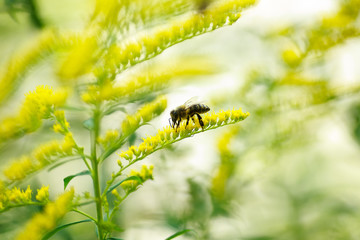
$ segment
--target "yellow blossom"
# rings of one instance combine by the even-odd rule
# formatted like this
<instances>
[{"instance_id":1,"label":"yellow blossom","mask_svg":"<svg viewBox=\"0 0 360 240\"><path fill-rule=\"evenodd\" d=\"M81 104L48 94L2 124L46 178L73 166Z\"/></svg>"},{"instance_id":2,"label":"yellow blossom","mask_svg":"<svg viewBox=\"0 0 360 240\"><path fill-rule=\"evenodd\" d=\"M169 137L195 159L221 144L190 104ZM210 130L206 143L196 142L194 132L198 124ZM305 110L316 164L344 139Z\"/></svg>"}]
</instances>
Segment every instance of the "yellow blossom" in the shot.
<instances>
[{"instance_id":1,"label":"yellow blossom","mask_svg":"<svg viewBox=\"0 0 360 240\"><path fill-rule=\"evenodd\" d=\"M72 189L66 192L61 195L53 202L48 203L45 207L44 211L35 215L27 224L24 229L21 233L17 235L16 239L19 240L31 239L33 240L42 239L43 235L47 232L51 230L56 227L57 222L71 209L72 204L72 200L74 196L74 190Z\"/></svg>"},{"instance_id":2,"label":"yellow blossom","mask_svg":"<svg viewBox=\"0 0 360 240\"><path fill-rule=\"evenodd\" d=\"M149 166L143 165L141 171L139 172L135 170L131 170L130 175L128 175L128 177L135 176L139 177L141 181L142 182L140 182L136 180L132 180L124 181L121 185L123 188L124 189L128 191L132 191L136 189L139 185L146 181L150 179L152 180L153 178L153 168L155 168L151 165Z\"/></svg>"},{"instance_id":3,"label":"yellow blossom","mask_svg":"<svg viewBox=\"0 0 360 240\"><path fill-rule=\"evenodd\" d=\"M117 130L108 130L105 135L104 137L100 137L99 136L98 141L104 148L109 147L113 144L118 140L120 136L120 132Z\"/></svg>"},{"instance_id":4,"label":"yellow blossom","mask_svg":"<svg viewBox=\"0 0 360 240\"><path fill-rule=\"evenodd\" d=\"M37 168L36 167L32 162L30 157L26 156L22 156L18 161L14 161L10 166L3 171L4 174L6 178L12 181L23 179L28 175L28 173L33 171Z\"/></svg>"},{"instance_id":5,"label":"yellow blossom","mask_svg":"<svg viewBox=\"0 0 360 240\"><path fill-rule=\"evenodd\" d=\"M63 142L53 141L41 145L35 149L33 151L30 155L22 157L12 162L9 167L5 168L4 174L7 179L11 181L16 181L24 179L25 177L34 172L41 169L46 166L50 164L58 158L63 157L69 156L73 155L73 150L77 147L71 133L69 131L64 138Z\"/></svg>"},{"instance_id":6,"label":"yellow blossom","mask_svg":"<svg viewBox=\"0 0 360 240\"><path fill-rule=\"evenodd\" d=\"M37 192L36 199L41 202L47 202L49 199L49 186L43 186L42 188L37 190Z\"/></svg>"},{"instance_id":7,"label":"yellow blossom","mask_svg":"<svg viewBox=\"0 0 360 240\"><path fill-rule=\"evenodd\" d=\"M15 138L27 133L33 132L41 126L42 120L50 117L50 113L54 110L55 107L60 106L64 104L66 99L63 94L59 94L62 96L60 100L56 97L53 97L59 92L55 92L48 86L38 86L35 91L30 92L26 95L25 100L18 114L14 116L3 119L0 123L0 142L13 138Z\"/></svg>"},{"instance_id":8,"label":"yellow blossom","mask_svg":"<svg viewBox=\"0 0 360 240\"><path fill-rule=\"evenodd\" d=\"M28 70L44 57L45 54L49 53L53 49L56 42L56 35L54 31L50 30L46 30L41 32L31 43L26 46L21 48L8 62L5 66L0 69L0 103L5 99L13 92L14 88L18 86L18 83L22 76L28 72Z\"/></svg>"},{"instance_id":9,"label":"yellow blossom","mask_svg":"<svg viewBox=\"0 0 360 240\"><path fill-rule=\"evenodd\" d=\"M231 129L227 132L219 139L218 144L218 149L220 153L220 164L216 171L216 172L212 180L212 184L211 189L213 195L216 199L221 200L225 197L226 189L226 185L234 170L235 163L234 162L232 153L229 146L234 137L238 134L240 128L236 127Z\"/></svg>"},{"instance_id":10,"label":"yellow blossom","mask_svg":"<svg viewBox=\"0 0 360 240\"><path fill-rule=\"evenodd\" d=\"M126 117L126 118L122 123L122 128L123 132L127 135L131 133L139 127L140 125L145 123L149 121L163 112L167 106L167 101L165 97L163 96L159 96L153 101L145 105L137 111L134 115L130 115Z\"/></svg>"},{"instance_id":11,"label":"yellow blossom","mask_svg":"<svg viewBox=\"0 0 360 240\"><path fill-rule=\"evenodd\" d=\"M98 48L96 33L91 32L89 33L85 33L91 36L83 36L79 37L77 42L73 45L71 50L68 54L62 61L58 70L58 74L63 80L74 79L80 76L89 72L93 63L96 59L95 58L96 52Z\"/></svg>"},{"instance_id":12,"label":"yellow blossom","mask_svg":"<svg viewBox=\"0 0 360 240\"><path fill-rule=\"evenodd\" d=\"M164 26L156 28L152 31L145 34L140 34L128 41L124 41L118 46L114 46L109 49L109 53L105 58L105 63L101 66L111 66L107 69L113 76L120 71L122 71L135 64L158 55L167 48L185 40L207 32L209 32L221 27L232 24L240 17L240 13L243 9L252 5L257 1L253 0L239 1L233 0L226 1L218 1L217 4L214 4L201 15L195 13L183 16L175 21L170 22ZM97 70L96 72L102 72Z\"/></svg>"},{"instance_id":13,"label":"yellow blossom","mask_svg":"<svg viewBox=\"0 0 360 240\"><path fill-rule=\"evenodd\" d=\"M57 123L53 125L53 130L56 132L61 133L63 130L62 126L58 123Z\"/></svg>"},{"instance_id":14,"label":"yellow blossom","mask_svg":"<svg viewBox=\"0 0 360 240\"><path fill-rule=\"evenodd\" d=\"M184 138L190 137L203 131L213 129L230 124L233 124L243 120L250 115L248 112L244 113L240 110L234 110L222 111L217 114L214 113L210 114L208 113L203 115L203 119L204 125L203 130L197 121L193 122L189 122L188 126L186 128L186 121L183 121L177 129L171 128L170 126L164 127L162 131L159 129L157 135L148 137L144 139L142 143L138 146L130 146L127 151L122 151L119 156L129 161L138 160L142 159L153 152L175 142L180 140Z\"/></svg>"},{"instance_id":15,"label":"yellow blossom","mask_svg":"<svg viewBox=\"0 0 360 240\"><path fill-rule=\"evenodd\" d=\"M26 203L31 201L31 197L32 191L29 185L25 191L21 190L16 187L15 187L7 193L9 201L10 201L14 203Z\"/></svg>"}]
</instances>

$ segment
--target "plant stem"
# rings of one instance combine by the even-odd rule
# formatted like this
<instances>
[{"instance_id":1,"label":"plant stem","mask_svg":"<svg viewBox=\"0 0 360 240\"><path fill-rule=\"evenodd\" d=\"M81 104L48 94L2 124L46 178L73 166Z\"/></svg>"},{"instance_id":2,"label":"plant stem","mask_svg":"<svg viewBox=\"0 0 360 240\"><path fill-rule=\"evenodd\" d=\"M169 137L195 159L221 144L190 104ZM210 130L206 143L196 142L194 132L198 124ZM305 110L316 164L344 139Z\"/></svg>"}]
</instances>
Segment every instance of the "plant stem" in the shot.
<instances>
[{"instance_id":1,"label":"plant stem","mask_svg":"<svg viewBox=\"0 0 360 240\"><path fill-rule=\"evenodd\" d=\"M74 208L74 209L71 210L75 212L76 212L88 218L94 222L96 223L96 219L95 219L86 213Z\"/></svg>"},{"instance_id":2,"label":"plant stem","mask_svg":"<svg viewBox=\"0 0 360 240\"><path fill-rule=\"evenodd\" d=\"M103 234L102 224L103 220L102 205L101 192L100 188L99 173L98 169L99 165L97 157L97 153L96 149L97 145L97 139L99 135L100 129L100 123L101 115L100 111L99 106L96 106L93 113L94 128L91 132L91 154L92 174L94 190L96 206L97 214L97 218L98 236L100 240L102 240L104 235Z\"/></svg>"}]
</instances>

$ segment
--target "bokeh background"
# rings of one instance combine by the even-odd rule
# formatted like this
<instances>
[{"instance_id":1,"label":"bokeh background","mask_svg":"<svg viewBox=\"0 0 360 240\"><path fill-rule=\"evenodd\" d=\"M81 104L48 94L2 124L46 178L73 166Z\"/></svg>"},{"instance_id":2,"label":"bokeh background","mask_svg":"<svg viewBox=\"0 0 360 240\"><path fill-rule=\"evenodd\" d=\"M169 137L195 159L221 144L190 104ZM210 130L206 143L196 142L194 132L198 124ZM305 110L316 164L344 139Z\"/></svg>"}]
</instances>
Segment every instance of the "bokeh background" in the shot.
<instances>
[{"instance_id":1,"label":"bokeh background","mask_svg":"<svg viewBox=\"0 0 360 240\"><path fill-rule=\"evenodd\" d=\"M326 29L324 19L336 16L342 5L353 2L355 11L359 9L360 1L320 0L261 0L253 7L245 11L235 24L181 43L172 47L151 61L155 63L185 57L201 56L212 62L216 69L212 75L200 76L173 86L168 93L168 109L160 117L138 131L136 143L140 142L142 136L156 134L157 129L168 124L169 112L193 96L197 96L213 110L240 108L251 113L249 118L239 124L206 132L176 143L170 148L149 156L143 162L155 165L154 180L147 182L126 201L116 217L116 222L127 231L118 234L120 238L134 240L163 239L182 229L194 229L176 239L257 240L288 239L360 239L360 194L358 190L360 185L360 81L360 21L359 14L349 23ZM81 31L85 26L93 10L95 2L82 0L72 1L34 0L39 20L34 20L24 0L19 1L4 1L0 2L0 66L4 66L10 56L29 43L42 28L53 27L66 31ZM10 101L0 107L1 118L16 111L25 93L42 84L58 86L51 59L33 68ZM62 192L62 179L71 173L72 169L81 168L81 163L74 162L49 172L45 171L30 181L34 184L50 184L51 194L55 195ZM53 137L40 133L0 148L1 168L16 155L30 151L36 144ZM15 225L21 226L23 219L19 219L19 214L31 214L34 210L21 210L14 213L7 213L0 220L0 238L9 240ZM91 239L95 236L86 223L55 234L54 239ZM331 34L340 39L330 46L311 50L304 58L299 57L310 43L326 42ZM78 192L91 190L91 185L86 178L78 177L70 183ZM81 128L81 122L87 118L74 112L70 118L73 129ZM116 154L106 164L102 174L109 174L116 165ZM341 30L351 23L356 33L350 37L341 34ZM108 126L115 126L124 115L105 120ZM77 140L85 144L88 138L79 131ZM65 220L75 219L76 215L68 214Z\"/></svg>"}]
</instances>

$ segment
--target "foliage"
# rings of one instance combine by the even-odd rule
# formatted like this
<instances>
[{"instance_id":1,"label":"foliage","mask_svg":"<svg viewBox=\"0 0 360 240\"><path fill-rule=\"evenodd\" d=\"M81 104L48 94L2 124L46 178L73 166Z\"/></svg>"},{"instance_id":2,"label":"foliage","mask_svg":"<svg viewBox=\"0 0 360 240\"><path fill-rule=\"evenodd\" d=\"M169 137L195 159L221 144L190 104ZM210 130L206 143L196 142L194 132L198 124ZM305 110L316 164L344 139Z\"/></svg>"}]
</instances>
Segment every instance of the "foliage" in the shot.
<instances>
[{"instance_id":1,"label":"foliage","mask_svg":"<svg viewBox=\"0 0 360 240\"><path fill-rule=\"evenodd\" d=\"M13 18L20 16L18 5L42 20L35 38L6 59L0 71L0 155L3 173L0 183L0 213L4 215L0 234L7 238L28 239L68 238L129 239L151 239L153 232L156 239L294 239L359 239L358 220L360 216L357 190L360 183L358 157L360 137L359 76L355 75L353 82L345 82L347 71L355 62L339 67L344 52L349 56L358 56L360 29L360 0L334 0L331 11L273 27L255 21L262 16L252 14L262 7L254 0L131 0L96 1L84 24L75 30L52 27L40 13L24 7L27 1L6 1L5 8ZM183 120L177 128L168 127L167 121L174 96L186 92L189 86L201 94L209 86L215 89L207 104L212 110L201 115L204 126L196 116L187 123ZM196 53L178 54L192 38L233 24L239 20L238 25L213 35L217 47L207 46L216 60ZM224 83L231 74L236 82L228 88ZM268 13L281 6L272 3ZM240 18L243 11L251 7L249 14ZM240 25L253 20L250 26Z\"/></svg>"},{"instance_id":2,"label":"foliage","mask_svg":"<svg viewBox=\"0 0 360 240\"><path fill-rule=\"evenodd\" d=\"M10 212L19 207L35 205L40 207L24 227L15 230L16 239L46 239L58 232L66 231L68 227L91 222L98 239L114 239L115 232L125 230L114 219L123 202L144 183L153 178L153 166L143 165L141 171L133 170L127 175L125 169L155 152L196 134L242 121L250 115L239 109L209 113L203 117L204 127L196 121L186 125L182 123L179 128L164 127L157 135L145 138L139 146L135 145L138 129L162 114L167 108L167 94L175 82L186 84L183 79L201 75L209 75L218 72L216 65L207 59L197 56L183 57L173 61L154 62L150 61L169 47L194 37L232 24L238 20L243 10L255 4L255 0L241 0L213 1L205 6L197 1L181 1L155 0L148 3L144 1L102 1L98 0L85 28L76 32L64 31L53 28L41 30L31 45L21 48L7 60L0 71L0 101L3 108L16 101L19 93L29 77L40 64L51 63L53 67L53 81L45 78L46 85L40 85L25 95L19 110L2 116L0 122L0 146L1 150L16 148L22 141L33 142L24 150L16 152L16 158L5 163L0 187L0 212ZM22 182L34 182L34 176L40 175L39 182L46 183L41 174L46 169L52 172L68 163L81 160L82 166L78 173L68 174L63 180L65 190L76 178L91 178L92 193L86 191L83 195L73 188L63 193L53 201L48 186L39 188L34 200L30 186L21 191ZM110 176L104 173L107 164L113 162L112 155L126 144L130 144L129 150L119 153L118 167ZM105 120L122 112L126 114L115 128L108 127ZM73 212L86 219L59 224L68 212ZM12 15L17 3L6 2L8 12ZM192 230L183 230L173 234L169 239L186 233ZM78 139L85 135L90 136L87 144ZM36 11L37 22L35 26L44 27ZM72 118L78 111L83 117ZM25 1L18 1L23 7L27 6ZM46 142L41 136L49 135ZM90 203L93 208L86 208ZM83 122L81 127L77 121Z\"/></svg>"}]
</instances>

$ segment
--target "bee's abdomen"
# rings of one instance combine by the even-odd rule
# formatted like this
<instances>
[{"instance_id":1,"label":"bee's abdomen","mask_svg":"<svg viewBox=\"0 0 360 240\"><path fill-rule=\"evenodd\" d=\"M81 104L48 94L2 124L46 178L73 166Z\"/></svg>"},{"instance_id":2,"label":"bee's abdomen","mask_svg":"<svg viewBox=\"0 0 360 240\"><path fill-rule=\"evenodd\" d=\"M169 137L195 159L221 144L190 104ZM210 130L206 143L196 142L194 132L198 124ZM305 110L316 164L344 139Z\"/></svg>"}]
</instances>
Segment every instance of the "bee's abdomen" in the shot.
<instances>
[{"instance_id":1,"label":"bee's abdomen","mask_svg":"<svg viewBox=\"0 0 360 240\"><path fill-rule=\"evenodd\" d=\"M208 112L210 109L209 107L203 104L195 104L191 106L190 107L190 111L194 113L199 113L199 114Z\"/></svg>"}]
</instances>

